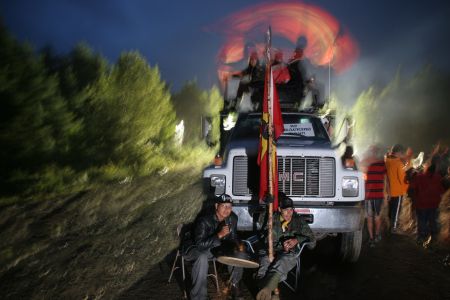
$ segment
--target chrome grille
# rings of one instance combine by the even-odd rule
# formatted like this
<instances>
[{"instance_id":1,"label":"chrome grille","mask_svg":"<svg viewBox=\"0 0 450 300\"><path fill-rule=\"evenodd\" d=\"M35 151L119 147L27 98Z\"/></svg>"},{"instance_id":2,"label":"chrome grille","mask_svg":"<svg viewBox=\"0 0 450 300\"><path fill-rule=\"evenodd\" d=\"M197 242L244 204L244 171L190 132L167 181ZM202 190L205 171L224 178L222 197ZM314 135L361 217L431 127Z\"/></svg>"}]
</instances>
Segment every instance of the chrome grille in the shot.
<instances>
[{"instance_id":1,"label":"chrome grille","mask_svg":"<svg viewBox=\"0 0 450 300\"><path fill-rule=\"evenodd\" d=\"M335 162L334 158L328 157L278 157L278 177L279 190L290 196L319 197L333 197L335 189Z\"/></svg>"},{"instance_id":2,"label":"chrome grille","mask_svg":"<svg viewBox=\"0 0 450 300\"><path fill-rule=\"evenodd\" d=\"M246 195L250 194L248 186L248 160L247 156L235 156L233 163L233 183L232 190L234 195Z\"/></svg>"},{"instance_id":3,"label":"chrome grille","mask_svg":"<svg viewBox=\"0 0 450 300\"><path fill-rule=\"evenodd\" d=\"M278 156L278 180L279 190L290 196L315 197L333 197L335 194L335 160L331 157L282 157ZM248 181L248 160L247 156L235 156L233 163L233 195L250 195L250 191Z\"/></svg>"}]
</instances>

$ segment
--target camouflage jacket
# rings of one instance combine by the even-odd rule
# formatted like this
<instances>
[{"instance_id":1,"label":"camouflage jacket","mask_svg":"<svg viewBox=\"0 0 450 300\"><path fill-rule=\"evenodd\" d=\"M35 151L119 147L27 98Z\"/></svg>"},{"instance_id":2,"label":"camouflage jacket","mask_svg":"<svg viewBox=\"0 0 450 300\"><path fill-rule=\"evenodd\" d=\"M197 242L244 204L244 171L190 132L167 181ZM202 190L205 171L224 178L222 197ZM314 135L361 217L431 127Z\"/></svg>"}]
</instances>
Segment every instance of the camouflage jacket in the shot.
<instances>
[{"instance_id":1,"label":"camouflage jacket","mask_svg":"<svg viewBox=\"0 0 450 300\"><path fill-rule=\"evenodd\" d=\"M305 242L310 242L315 241L315 237L311 229L304 219L299 215L294 212L291 222L288 224L287 231L283 232L280 218L281 214L278 212L273 213L273 225L272 230L273 234L272 237L274 249L276 251L283 250L283 243L286 239L295 238L299 241L299 245ZM267 222L265 222L264 231L267 232ZM267 245L267 234L266 236L265 241Z\"/></svg>"}]
</instances>

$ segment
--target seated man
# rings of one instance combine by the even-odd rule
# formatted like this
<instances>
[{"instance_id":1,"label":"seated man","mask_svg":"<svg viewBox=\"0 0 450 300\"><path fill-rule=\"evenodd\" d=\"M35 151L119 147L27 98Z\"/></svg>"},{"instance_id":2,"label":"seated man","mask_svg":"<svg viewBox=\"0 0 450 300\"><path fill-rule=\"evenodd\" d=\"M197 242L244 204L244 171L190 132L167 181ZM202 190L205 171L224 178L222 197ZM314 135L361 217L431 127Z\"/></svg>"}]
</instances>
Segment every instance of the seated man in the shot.
<instances>
[{"instance_id":1,"label":"seated man","mask_svg":"<svg viewBox=\"0 0 450 300\"><path fill-rule=\"evenodd\" d=\"M294 208L293 201L283 193L279 193L279 199L280 203L278 211L273 216L273 222L272 235L274 250L274 260L271 264L267 255L263 256L260 262L260 267L257 274L257 279L261 280L261 284L262 288L257 295L256 300L267 300L274 299L271 294L277 287L280 281L285 280L289 271L296 266L297 256L299 249L298 245L304 242L315 242L315 237L309 226L299 215L294 212Z\"/></svg>"},{"instance_id":2,"label":"seated man","mask_svg":"<svg viewBox=\"0 0 450 300\"><path fill-rule=\"evenodd\" d=\"M213 213L207 214L201 217L195 222L193 230L193 238L190 246L186 248L185 260L190 261L194 261L192 272L192 289L190 295L191 300L202 300L207 299L207 286L208 262L213 256L210 250L215 247L220 246L222 240L233 240L237 239L237 223L238 219L237 215L232 212L232 198L228 195L224 194L216 198L215 209ZM229 268L231 275L231 291L234 299L238 299L241 297L238 283L242 277L243 269L238 267Z\"/></svg>"}]
</instances>

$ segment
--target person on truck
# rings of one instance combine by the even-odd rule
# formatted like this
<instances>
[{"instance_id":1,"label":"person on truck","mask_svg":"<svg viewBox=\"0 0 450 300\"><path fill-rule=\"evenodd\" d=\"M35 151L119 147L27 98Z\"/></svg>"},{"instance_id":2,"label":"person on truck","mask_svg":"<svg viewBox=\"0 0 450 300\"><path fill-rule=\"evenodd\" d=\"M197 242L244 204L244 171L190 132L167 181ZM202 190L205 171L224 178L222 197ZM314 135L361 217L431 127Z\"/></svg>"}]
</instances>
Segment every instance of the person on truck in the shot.
<instances>
[{"instance_id":1,"label":"person on truck","mask_svg":"<svg viewBox=\"0 0 450 300\"><path fill-rule=\"evenodd\" d=\"M216 197L215 209L213 213L206 214L198 218L194 225L193 232L193 238L184 245L186 250L185 257L186 261L193 261L192 276L192 288L190 294L190 299L195 300L203 300L207 299L207 277L209 264L209 260L214 257L210 250L221 245L221 241L226 240L237 240L237 225L238 219L237 215L232 212L232 198L228 195L224 194ZM243 271L242 267L230 267L231 276L230 280L231 286L231 291L233 299L243 299L239 287L239 283L242 277Z\"/></svg>"},{"instance_id":2,"label":"person on truck","mask_svg":"<svg viewBox=\"0 0 450 300\"><path fill-rule=\"evenodd\" d=\"M272 65L273 79L275 84L284 84L288 82L291 78L290 79L290 74L286 64L283 60L283 52L281 51L276 51Z\"/></svg>"},{"instance_id":3,"label":"person on truck","mask_svg":"<svg viewBox=\"0 0 450 300\"><path fill-rule=\"evenodd\" d=\"M294 52L292 57L288 63L288 68L290 75L291 80L288 82L288 86L294 96L297 100L300 108L301 103L305 96L305 89L307 82L307 74L304 62L304 49L300 47L297 47Z\"/></svg>"},{"instance_id":4,"label":"person on truck","mask_svg":"<svg viewBox=\"0 0 450 300\"><path fill-rule=\"evenodd\" d=\"M296 266L297 258L297 254L299 250L299 245L305 242L315 242L315 237L309 226L304 219L294 211L293 200L280 191L279 196L280 205L277 212L273 214L273 221L272 234L274 249L274 262L270 262L267 254L263 249L259 268L256 277L259 281L262 288L258 293L256 299L259 300L267 300L274 299L271 294L277 287L280 281L284 281L287 277L288 272ZM265 230L267 231L267 225L263 225ZM266 247L267 245L267 236L266 238Z\"/></svg>"},{"instance_id":5,"label":"person on truck","mask_svg":"<svg viewBox=\"0 0 450 300\"><path fill-rule=\"evenodd\" d=\"M252 52L249 57L248 63L247 67L243 70L232 74L232 77L240 79L236 97L232 105L231 109L236 110L237 103L243 97L244 93L251 93L261 85L263 85L264 71L260 64L257 52ZM258 102L252 94L252 103Z\"/></svg>"}]
</instances>

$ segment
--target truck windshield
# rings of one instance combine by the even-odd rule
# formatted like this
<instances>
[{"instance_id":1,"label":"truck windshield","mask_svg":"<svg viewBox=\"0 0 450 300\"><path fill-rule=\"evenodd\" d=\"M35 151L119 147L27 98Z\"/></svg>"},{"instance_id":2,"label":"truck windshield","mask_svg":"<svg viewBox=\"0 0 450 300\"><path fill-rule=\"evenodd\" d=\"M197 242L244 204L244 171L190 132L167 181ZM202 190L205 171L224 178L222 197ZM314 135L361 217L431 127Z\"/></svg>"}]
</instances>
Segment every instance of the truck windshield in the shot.
<instances>
[{"instance_id":1,"label":"truck windshield","mask_svg":"<svg viewBox=\"0 0 450 300\"><path fill-rule=\"evenodd\" d=\"M287 138L291 137L309 140L330 140L323 125L319 118L310 115L306 115L295 113L283 113L282 116L284 124L284 132L282 136ZM261 120L261 114L250 114L240 117L234 129L233 135L233 139L258 138L259 136Z\"/></svg>"}]
</instances>

